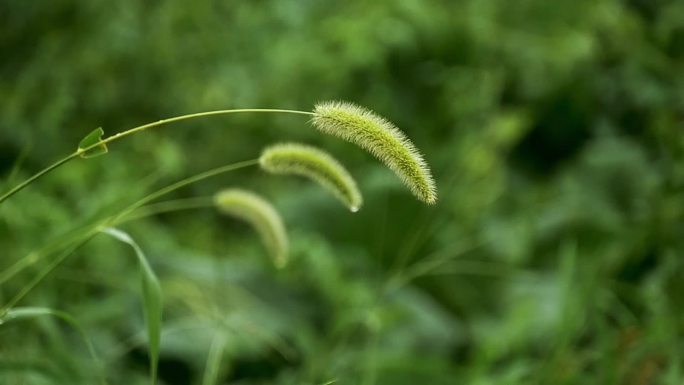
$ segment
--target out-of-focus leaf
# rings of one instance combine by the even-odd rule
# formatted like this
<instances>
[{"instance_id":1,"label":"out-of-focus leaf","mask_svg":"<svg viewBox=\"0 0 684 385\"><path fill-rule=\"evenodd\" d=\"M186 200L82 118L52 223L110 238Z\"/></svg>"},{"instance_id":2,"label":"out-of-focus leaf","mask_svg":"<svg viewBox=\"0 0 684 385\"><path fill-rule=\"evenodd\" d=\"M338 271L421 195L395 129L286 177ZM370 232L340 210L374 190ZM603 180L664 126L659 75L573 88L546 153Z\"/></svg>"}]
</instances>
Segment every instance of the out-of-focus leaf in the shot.
<instances>
[{"instance_id":1,"label":"out-of-focus leaf","mask_svg":"<svg viewBox=\"0 0 684 385\"><path fill-rule=\"evenodd\" d=\"M219 374L221 367L221 363L225 347L225 338L219 335L213 341L208 354L202 385L213 385L218 384Z\"/></svg>"},{"instance_id":2,"label":"out-of-focus leaf","mask_svg":"<svg viewBox=\"0 0 684 385\"><path fill-rule=\"evenodd\" d=\"M146 324L150 358L150 367L151 383L156 384L160 341L161 337L162 310L163 309L161 288L158 279L149 264L145 255L142 250L138 245L127 233L115 228L106 228L102 232L111 236L118 240L131 246L135 252L140 266L143 309Z\"/></svg>"}]
</instances>

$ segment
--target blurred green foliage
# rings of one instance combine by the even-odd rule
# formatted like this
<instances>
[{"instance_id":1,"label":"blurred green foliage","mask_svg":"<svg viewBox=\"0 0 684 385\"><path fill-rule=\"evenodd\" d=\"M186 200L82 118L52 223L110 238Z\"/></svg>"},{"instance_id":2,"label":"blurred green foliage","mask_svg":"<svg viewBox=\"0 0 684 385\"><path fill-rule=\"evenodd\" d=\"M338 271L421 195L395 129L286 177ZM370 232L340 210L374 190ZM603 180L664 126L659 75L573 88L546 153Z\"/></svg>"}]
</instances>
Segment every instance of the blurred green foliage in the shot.
<instances>
[{"instance_id":1,"label":"blurred green foliage","mask_svg":"<svg viewBox=\"0 0 684 385\"><path fill-rule=\"evenodd\" d=\"M254 115L218 117L175 124L114 143L106 156L76 161L40 180L0 207L0 269L5 269L42 245L157 188L206 169L258 156L261 147L279 140L297 140L324 147L351 168L365 196L365 208L353 216L318 187L302 180L268 176L254 168L214 178L178 191L173 197L207 196L227 185L252 188L275 201L289 226L293 250L292 264L281 272L272 268L257 237L247 228L208 209L169 213L123 225L147 253L161 280L165 299L160 382L167 384L201 384L213 340L223 347L217 376L223 384L412 384L680 384L684 371L684 4L678 0L375 0L136 1L4 0L0 2L0 179L4 191L77 147L79 140L99 125L109 134L165 117L211 109L265 107L309 110L317 100L344 99L369 107L401 126L425 154L435 173L441 201L431 208L414 201L390 172L358 148L317 134L301 116ZM139 273L129 249L99 236L61 265L22 302L22 306L44 306L72 314L85 328L102 360L111 384L148 384L146 343L138 293ZM92 384L98 373L76 330L56 318L0 325L0 384ZM1 285L0 298L4 304L39 272L40 263Z\"/></svg>"}]
</instances>

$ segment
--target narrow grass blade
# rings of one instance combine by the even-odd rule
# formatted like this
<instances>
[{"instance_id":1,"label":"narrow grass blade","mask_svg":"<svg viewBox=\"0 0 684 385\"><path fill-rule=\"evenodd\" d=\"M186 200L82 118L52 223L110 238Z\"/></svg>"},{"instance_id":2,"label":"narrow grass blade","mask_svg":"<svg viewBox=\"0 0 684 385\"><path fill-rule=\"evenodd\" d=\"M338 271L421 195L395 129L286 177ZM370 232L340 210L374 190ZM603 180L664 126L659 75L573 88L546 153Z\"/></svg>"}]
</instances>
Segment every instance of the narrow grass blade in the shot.
<instances>
[{"instance_id":1,"label":"narrow grass blade","mask_svg":"<svg viewBox=\"0 0 684 385\"><path fill-rule=\"evenodd\" d=\"M131 246L136 254L140 266L143 307L148 339L150 359L150 367L151 383L156 385L160 341L161 337L162 309L163 311L161 288L158 279L150 266L142 250L134 240L126 233L118 229L109 227L101 231L112 237Z\"/></svg>"},{"instance_id":2,"label":"narrow grass blade","mask_svg":"<svg viewBox=\"0 0 684 385\"><path fill-rule=\"evenodd\" d=\"M212 343L207 357L207 361L203 378L202 385L214 385L218 384L219 374L221 367L221 363L225 347L225 338L222 336L217 336Z\"/></svg>"}]
</instances>

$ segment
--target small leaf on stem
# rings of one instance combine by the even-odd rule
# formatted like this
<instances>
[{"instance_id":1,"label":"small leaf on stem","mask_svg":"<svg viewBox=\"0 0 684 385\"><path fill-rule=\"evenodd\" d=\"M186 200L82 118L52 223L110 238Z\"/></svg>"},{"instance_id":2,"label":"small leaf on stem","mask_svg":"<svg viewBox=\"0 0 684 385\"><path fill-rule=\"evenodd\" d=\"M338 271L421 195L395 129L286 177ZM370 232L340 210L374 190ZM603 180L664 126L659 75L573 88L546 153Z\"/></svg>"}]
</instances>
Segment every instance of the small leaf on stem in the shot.
<instances>
[{"instance_id":1,"label":"small leaf on stem","mask_svg":"<svg viewBox=\"0 0 684 385\"><path fill-rule=\"evenodd\" d=\"M109 148L104 144L100 144L96 146L102 139L104 133L103 128L99 127L92 131L80 141L78 147L79 155L83 158L90 158L102 155L107 153Z\"/></svg>"}]
</instances>

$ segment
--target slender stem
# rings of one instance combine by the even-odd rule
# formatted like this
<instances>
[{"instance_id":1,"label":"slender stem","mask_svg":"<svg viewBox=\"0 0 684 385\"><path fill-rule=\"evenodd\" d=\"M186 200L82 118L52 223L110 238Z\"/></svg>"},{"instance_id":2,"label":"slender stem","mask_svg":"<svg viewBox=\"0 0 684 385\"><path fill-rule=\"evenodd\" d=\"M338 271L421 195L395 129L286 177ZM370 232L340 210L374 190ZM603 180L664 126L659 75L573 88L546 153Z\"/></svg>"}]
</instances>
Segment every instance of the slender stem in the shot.
<instances>
[{"instance_id":1,"label":"slender stem","mask_svg":"<svg viewBox=\"0 0 684 385\"><path fill-rule=\"evenodd\" d=\"M133 211L149 202L178 189L188 185L210 177L231 171L259 164L259 159L253 159L227 165L203 172L170 185L150 194L134 203L129 206L111 219L111 223L115 223Z\"/></svg>"},{"instance_id":2,"label":"slender stem","mask_svg":"<svg viewBox=\"0 0 684 385\"><path fill-rule=\"evenodd\" d=\"M212 207L214 204L213 197L204 196L206 197L198 197L184 198L145 205L119 221L116 225L128 222L160 214L185 210L204 208Z\"/></svg>"},{"instance_id":3,"label":"slender stem","mask_svg":"<svg viewBox=\"0 0 684 385\"><path fill-rule=\"evenodd\" d=\"M294 110L278 109L231 109L227 110L219 110L196 113L190 114L164 119L133 128L126 131L115 134L100 141L82 150L84 152L96 147L103 145L144 130L155 127L174 122L191 119L216 115L222 115L236 113L285 113L305 115L315 115L311 112Z\"/></svg>"},{"instance_id":4,"label":"slender stem","mask_svg":"<svg viewBox=\"0 0 684 385\"><path fill-rule=\"evenodd\" d=\"M28 254L14 263L12 265L0 272L0 285L2 285L10 279L30 266L38 262L49 255L77 241L94 226L92 223L70 230L59 238L50 242L36 250L32 251Z\"/></svg>"},{"instance_id":5,"label":"slender stem","mask_svg":"<svg viewBox=\"0 0 684 385\"><path fill-rule=\"evenodd\" d=\"M24 286L21 291L12 298L9 302L4 305L0 311L0 317L4 316L8 310L12 308L34 288L51 272L78 248L86 243L98 233L92 231L75 244L64 251L49 264L44 268L30 281L28 285Z\"/></svg>"},{"instance_id":6,"label":"slender stem","mask_svg":"<svg viewBox=\"0 0 684 385\"><path fill-rule=\"evenodd\" d=\"M79 156L79 152L75 152L59 160L27 179L4 194L0 198L0 204L16 193L23 189L30 184L44 175L66 163Z\"/></svg>"},{"instance_id":7,"label":"slender stem","mask_svg":"<svg viewBox=\"0 0 684 385\"><path fill-rule=\"evenodd\" d=\"M141 132L147 129L175 122L209 116L218 115L223 115L237 113L284 113L304 115L314 115L312 112L282 109L230 109L226 110L219 110L188 114L165 119L139 126L113 135L99 141L85 148L80 148L73 153L57 161L51 165L35 174L26 180L0 196L0 204L32 183L44 175L87 152L92 149L115 141L136 133Z\"/></svg>"}]
</instances>

